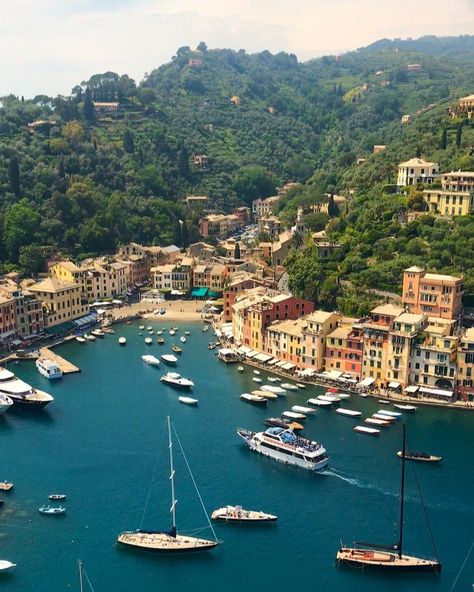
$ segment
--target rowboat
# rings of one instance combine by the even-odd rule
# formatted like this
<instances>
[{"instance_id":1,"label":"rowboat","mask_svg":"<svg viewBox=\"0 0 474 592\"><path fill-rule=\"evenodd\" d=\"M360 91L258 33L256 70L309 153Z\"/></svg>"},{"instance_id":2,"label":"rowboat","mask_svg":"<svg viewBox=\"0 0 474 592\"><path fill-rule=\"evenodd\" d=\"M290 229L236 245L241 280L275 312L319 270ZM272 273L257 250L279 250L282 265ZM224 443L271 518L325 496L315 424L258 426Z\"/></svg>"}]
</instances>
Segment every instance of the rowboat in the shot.
<instances>
[{"instance_id":1,"label":"rowboat","mask_svg":"<svg viewBox=\"0 0 474 592\"><path fill-rule=\"evenodd\" d=\"M385 414L375 413L371 416L375 419L386 421L390 423L394 423L397 421L396 418L390 416Z\"/></svg>"},{"instance_id":2,"label":"rowboat","mask_svg":"<svg viewBox=\"0 0 474 592\"><path fill-rule=\"evenodd\" d=\"M334 395L320 395L316 398L322 401L330 402L331 403L335 403L340 402L340 398L338 396Z\"/></svg>"},{"instance_id":3,"label":"rowboat","mask_svg":"<svg viewBox=\"0 0 474 592\"><path fill-rule=\"evenodd\" d=\"M416 406L411 405L397 404L392 405L397 409L398 409L405 412L412 413L416 412L417 408Z\"/></svg>"},{"instance_id":4,"label":"rowboat","mask_svg":"<svg viewBox=\"0 0 474 592\"><path fill-rule=\"evenodd\" d=\"M349 399L351 395L348 393L337 393L337 395L341 400L345 399Z\"/></svg>"},{"instance_id":5,"label":"rowboat","mask_svg":"<svg viewBox=\"0 0 474 592\"><path fill-rule=\"evenodd\" d=\"M382 414L385 415L398 419L403 415L399 412L389 411L391 410L389 410L382 409L377 411L378 414Z\"/></svg>"},{"instance_id":6,"label":"rowboat","mask_svg":"<svg viewBox=\"0 0 474 592\"><path fill-rule=\"evenodd\" d=\"M358 432L359 433L363 433L369 435L377 436L380 434L380 430L373 428L358 425L354 427L354 431Z\"/></svg>"},{"instance_id":7,"label":"rowboat","mask_svg":"<svg viewBox=\"0 0 474 592\"><path fill-rule=\"evenodd\" d=\"M239 506L225 506L227 507L220 508L212 512L211 517L213 520L217 520L225 522L274 522L277 520L277 516L260 511L246 510Z\"/></svg>"},{"instance_id":8,"label":"rowboat","mask_svg":"<svg viewBox=\"0 0 474 592\"><path fill-rule=\"evenodd\" d=\"M371 417L364 420L364 423L371 425L375 425L383 427L387 427L387 426L391 425L391 422L386 420L382 420Z\"/></svg>"},{"instance_id":9,"label":"rowboat","mask_svg":"<svg viewBox=\"0 0 474 592\"><path fill-rule=\"evenodd\" d=\"M182 353L182 349L179 347L175 345L172 346L172 351L175 353L181 354Z\"/></svg>"},{"instance_id":10,"label":"rowboat","mask_svg":"<svg viewBox=\"0 0 474 592\"><path fill-rule=\"evenodd\" d=\"M297 405L293 405L295 406L292 406L291 410L298 413L302 413L306 415L314 414L316 410L313 408Z\"/></svg>"},{"instance_id":11,"label":"rowboat","mask_svg":"<svg viewBox=\"0 0 474 592\"><path fill-rule=\"evenodd\" d=\"M428 454L423 452L415 452L405 451L405 459L408 460L423 462L438 462L442 460L442 457ZM399 458L403 458L403 452L398 450L397 455Z\"/></svg>"},{"instance_id":12,"label":"rowboat","mask_svg":"<svg viewBox=\"0 0 474 592\"><path fill-rule=\"evenodd\" d=\"M267 400L266 398L248 393L243 393L240 395L240 399L247 402L254 404L266 405L267 404Z\"/></svg>"},{"instance_id":13,"label":"rowboat","mask_svg":"<svg viewBox=\"0 0 474 592\"><path fill-rule=\"evenodd\" d=\"M10 491L14 486L14 484L10 482L4 481L5 482L0 482L0 490L3 491Z\"/></svg>"},{"instance_id":14,"label":"rowboat","mask_svg":"<svg viewBox=\"0 0 474 592\"><path fill-rule=\"evenodd\" d=\"M288 418L293 420L304 420L306 419L306 415L302 413L291 411L285 411L282 413L282 417Z\"/></svg>"},{"instance_id":15,"label":"rowboat","mask_svg":"<svg viewBox=\"0 0 474 592\"><path fill-rule=\"evenodd\" d=\"M262 379L258 377L256 377L256 376L252 378L253 381L257 383L261 383L262 381Z\"/></svg>"},{"instance_id":16,"label":"rowboat","mask_svg":"<svg viewBox=\"0 0 474 592\"><path fill-rule=\"evenodd\" d=\"M258 390L253 390L255 391L251 391L251 394L266 398L267 399L276 399L279 397L274 393L272 393L268 391Z\"/></svg>"},{"instance_id":17,"label":"rowboat","mask_svg":"<svg viewBox=\"0 0 474 592\"><path fill-rule=\"evenodd\" d=\"M48 499L51 501L65 501L66 499L66 495L64 494L52 494L48 496Z\"/></svg>"},{"instance_id":18,"label":"rowboat","mask_svg":"<svg viewBox=\"0 0 474 592\"><path fill-rule=\"evenodd\" d=\"M315 398L311 398L307 400L307 403L313 405L320 407L330 407L332 406L332 402L328 401L323 401L319 399Z\"/></svg>"},{"instance_id":19,"label":"rowboat","mask_svg":"<svg viewBox=\"0 0 474 592\"><path fill-rule=\"evenodd\" d=\"M286 390L294 391L298 390L298 387L296 385L289 383L282 383L280 387Z\"/></svg>"},{"instance_id":20,"label":"rowboat","mask_svg":"<svg viewBox=\"0 0 474 592\"><path fill-rule=\"evenodd\" d=\"M179 396L178 399L180 402L184 404L196 406L198 403L198 399L196 399L189 397L183 396Z\"/></svg>"},{"instance_id":21,"label":"rowboat","mask_svg":"<svg viewBox=\"0 0 474 592\"><path fill-rule=\"evenodd\" d=\"M359 411L342 408L338 408L334 411L339 414L350 417L359 417L361 416L361 412Z\"/></svg>"},{"instance_id":22,"label":"rowboat","mask_svg":"<svg viewBox=\"0 0 474 592\"><path fill-rule=\"evenodd\" d=\"M286 394L286 391L282 388L278 386L270 385L264 385L261 387L263 391L264 390L271 392L272 392L278 395L282 395Z\"/></svg>"},{"instance_id":23,"label":"rowboat","mask_svg":"<svg viewBox=\"0 0 474 592\"><path fill-rule=\"evenodd\" d=\"M47 505L43 505L45 506L42 506L38 509L39 513L47 515L64 515L66 511L66 508L59 506L55 507Z\"/></svg>"},{"instance_id":24,"label":"rowboat","mask_svg":"<svg viewBox=\"0 0 474 592\"><path fill-rule=\"evenodd\" d=\"M389 405L391 401L383 399L380 399L378 400L379 404Z\"/></svg>"}]
</instances>

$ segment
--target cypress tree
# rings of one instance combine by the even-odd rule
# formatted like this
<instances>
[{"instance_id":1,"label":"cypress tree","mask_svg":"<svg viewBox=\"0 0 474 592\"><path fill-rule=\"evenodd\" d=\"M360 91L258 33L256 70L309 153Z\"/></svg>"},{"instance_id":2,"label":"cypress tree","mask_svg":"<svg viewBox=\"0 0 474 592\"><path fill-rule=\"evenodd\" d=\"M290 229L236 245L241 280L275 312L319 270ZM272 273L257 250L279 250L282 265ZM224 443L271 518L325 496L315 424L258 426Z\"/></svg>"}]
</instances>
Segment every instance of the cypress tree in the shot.
<instances>
[{"instance_id":1,"label":"cypress tree","mask_svg":"<svg viewBox=\"0 0 474 592\"><path fill-rule=\"evenodd\" d=\"M444 150L446 149L447 145L447 130L444 128L442 132L440 143L440 148Z\"/></svg>"},{"instance_id":2,"label":"cypress tree","mask_svg":"<svg viewBox=\"0 0 474 592\"><path fill-rule=\"evenodd\" d=\"M235 246L234 255L234 259L239 260L241 257L240 243L239 245L238 241Z\"/></svg>"},{"instance_id":3,"label":"cypress tree","mask_svg":"<svg viewBox=\"0 0 474 592\"><path fill-rule=\"evenodd\" d=\"M457 125L456 134L456 138L455 143L456 141L456 147L459 148L461 144L462 136L462 127L463 127L462 123L460 123Z\"/></svg>"},{"instance_id":4,"label":"cypress tree","mask_svg":"<svg viewBox=\"0 0 474 592\"><path fill-rule=\"evenodd\" d=\"M63 179L65 176L65 167L64 158L61 156L59 160L58 167L58 174L59 178Z\"/></svg>"},{"instance_id":5,"label":"cypress tree","mask_svg":"<svg viewBox=\"0 0 474 592\"><path fill-rule=\"evenodd\" d=\"M128 129L126 129L123 136L123 147L125 152L130 153L134 153L135 149L134 142L134 138L132 132Z\"/></svg>"},{"instance_id":6,"label":"cypress tree","mask_svg":"<svg viewBox=\"0 0 474 592\"><path fill-rule=\"evenodd\" d=\"M95 113L94 112L94 107L89 87L87 87L84 95L83 112L84 117L86 121L93 122Z\"/></svg>"},{"instance_id":7,"label":"cypress tree","mask_svg":"<svg viewBox=\"0 0 474 592\"><path fill-rule=\"evenodd\" d=\"M19 165L18 160L16 156L12 156L9 161L8 168L8 174L10 186L11 191L17 196L15 197L20 197L20 193L21 189L20 184L20 176Z\"/></svg>"}]
</instances>

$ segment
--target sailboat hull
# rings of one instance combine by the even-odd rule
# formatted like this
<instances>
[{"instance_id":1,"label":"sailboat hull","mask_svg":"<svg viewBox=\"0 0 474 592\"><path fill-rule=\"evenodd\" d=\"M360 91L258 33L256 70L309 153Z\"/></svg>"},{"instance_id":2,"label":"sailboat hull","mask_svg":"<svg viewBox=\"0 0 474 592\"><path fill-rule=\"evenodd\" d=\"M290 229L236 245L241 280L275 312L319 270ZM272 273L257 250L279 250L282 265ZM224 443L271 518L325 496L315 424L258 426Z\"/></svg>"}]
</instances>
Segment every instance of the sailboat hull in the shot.
<instances>
[{"instance_id":1,"label":"sailboat hull","mask_svg":"<svg viewBox=\"0 0 474 592\"><path fill-rule=\"evenodd\" d=\"M123 545L137 549L141 549L161 553L175 553L194 552L211 550L219 545L220 541L210 540L183 535L178 534L174 537L167 533L155 532L145 532L136 531L132 532L125 532L119 535L117 541Z\"/></svg>"},{"instance_id":2,"label":"sailboat hull","mask_svg":"<svg viewBox=\"0 0 474 592\"><path fill-rule=\"evenodd\" d=\"M438 561L406 555L400 556L394 552L368 549L352 548L347 548L343 547L338 552L336 556L336 560L341 563L361 568L371 568L394 571L424 571L439 572L441 569L441 565Z\"/></svg>"}]
</instances>

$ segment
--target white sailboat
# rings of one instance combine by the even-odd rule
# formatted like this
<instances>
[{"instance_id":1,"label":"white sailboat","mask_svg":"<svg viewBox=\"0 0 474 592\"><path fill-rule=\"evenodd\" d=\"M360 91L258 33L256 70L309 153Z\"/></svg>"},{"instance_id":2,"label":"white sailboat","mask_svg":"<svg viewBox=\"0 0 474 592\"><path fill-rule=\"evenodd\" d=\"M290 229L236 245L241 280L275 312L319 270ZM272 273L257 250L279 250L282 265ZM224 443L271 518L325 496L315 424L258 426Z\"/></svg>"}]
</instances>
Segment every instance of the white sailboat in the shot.
<instances>
[{"instance_id":1,"label":"white sailboat","mask_svg":"<svg viewBox=\"0 0 474 592\"><path fill-rule=\"evenodd\" d=\"M140 530L122 532L118 537L117 541L122 544L130 547L165 553L179 553L195 551L203 551L212 549L218 546L221 542L217 538L204 506L203 506L210 529L214 536L213 540L204 539L199 537L178 534L176 522L176 507L177 501L175 495L173 447L170 416L167 417L168 434L169 459L170 467L171 503L170 511L172 518L172 523L170 531L155 531L139 529ZM185 460L197 492L197 488L186 458ZM181 450L184 453L178 439ZM202 501L199 494L199 499Z\"/></svg>"}]
</instances>

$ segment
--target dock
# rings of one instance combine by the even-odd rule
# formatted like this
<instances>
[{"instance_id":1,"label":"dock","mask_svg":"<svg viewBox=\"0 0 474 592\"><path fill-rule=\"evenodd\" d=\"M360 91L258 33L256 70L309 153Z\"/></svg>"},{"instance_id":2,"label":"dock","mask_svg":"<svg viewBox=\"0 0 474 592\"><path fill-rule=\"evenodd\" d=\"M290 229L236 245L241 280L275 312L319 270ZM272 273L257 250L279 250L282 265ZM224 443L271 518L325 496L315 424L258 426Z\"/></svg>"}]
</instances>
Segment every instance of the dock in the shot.
<instances>
[{"instance_id":1,"label":"dock","mask_svg":"<svg viewBox=\"0 0 474 592\"><path fill-rule=\"evenodd\" d=\"M79 367L76 366L67 360L55 353L51 349L44 347L40 349L40 357L49 359L55 362L59 367L62 371L64 375L68 374L77 373L81 371Z\"/></svg>"}]
</instances>

